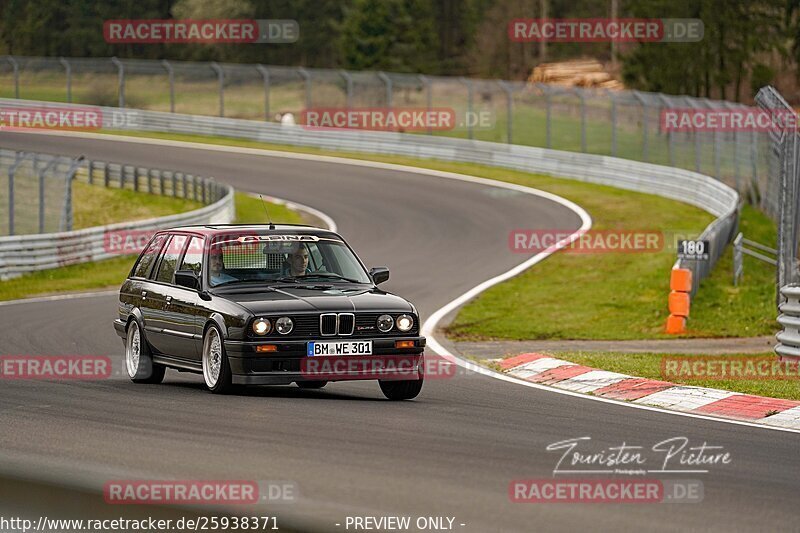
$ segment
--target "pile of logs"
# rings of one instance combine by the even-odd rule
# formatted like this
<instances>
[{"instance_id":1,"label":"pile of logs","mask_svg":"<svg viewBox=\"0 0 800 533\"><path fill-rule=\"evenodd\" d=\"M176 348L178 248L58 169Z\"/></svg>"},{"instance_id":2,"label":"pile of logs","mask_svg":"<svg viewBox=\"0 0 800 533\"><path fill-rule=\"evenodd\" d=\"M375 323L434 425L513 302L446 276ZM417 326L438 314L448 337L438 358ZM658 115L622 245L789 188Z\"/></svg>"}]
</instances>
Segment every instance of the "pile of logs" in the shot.
<instances>
[{"instance_id":1,"label":"pile of logs","mask_svg":"<svg viewBox=\"0 0 800 533\"><path fill-rule=\"evenodd\" d=\"M595 60L574 60L565 62L551 63L543 63L536 67L527 81L545 83L567 87L580 87L619 90L624 89L623 84L615 79L606 71L601 63Z\"/></svg>"}]
</instances>

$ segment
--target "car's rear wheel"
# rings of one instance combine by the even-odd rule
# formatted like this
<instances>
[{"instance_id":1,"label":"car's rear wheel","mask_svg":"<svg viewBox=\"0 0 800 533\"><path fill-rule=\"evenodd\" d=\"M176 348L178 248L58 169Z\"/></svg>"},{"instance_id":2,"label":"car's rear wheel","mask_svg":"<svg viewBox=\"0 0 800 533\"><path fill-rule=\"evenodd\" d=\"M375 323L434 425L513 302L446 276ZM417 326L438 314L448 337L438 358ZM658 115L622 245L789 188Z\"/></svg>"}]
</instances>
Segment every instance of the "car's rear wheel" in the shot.
<instances>
[{"instance_id":1,"label":"car's rear wheel","mask_svg":"<svg viewBox=\"0 0 800 533\"><path fill-rule=\"evenodd\" d=\"M213 393L223 394L231 392L234 388L232 382L232 376L230 366L224 348L222 337L217 326L213 325L206 330L203 343L202 362L203 376L207 389Z\"/></svg>"},{"instance_id":2,"label":"car's rear wheel","mask_svg":"<svg viewBox=\"0 0 800 533\"><path fill-rule=\"evenodd\" d=\"M298 387L304 389L321 389L327 385L328 381L296 381Z\"/></svg>"},{"instance_id":3,"label":"car's rear wheel","mask_svg":"<svg viewBox=\"0 0 800 533\"><path fill-rule=\"evenodd\" d=\"M126 370L129 377L134 383L138 383L159 384L163 379L167 368L162 365L153 363L151 353L148 345L142 334L137 321L132 319L128 326L125 347L125 354Z\"/></svg>"},{"instance_id":4,"label":"car's rear wheel","mask_svg":"<svg viewBox=\"0 0 800 533\"><path fill-rule=\"evenodd\" d=\"M420 374L420 379L416 380L379 380L379 384L382 391L386 398L396 401L413 399L419 394L422 388L424 380Z\"/></svg>"}]
</instances>

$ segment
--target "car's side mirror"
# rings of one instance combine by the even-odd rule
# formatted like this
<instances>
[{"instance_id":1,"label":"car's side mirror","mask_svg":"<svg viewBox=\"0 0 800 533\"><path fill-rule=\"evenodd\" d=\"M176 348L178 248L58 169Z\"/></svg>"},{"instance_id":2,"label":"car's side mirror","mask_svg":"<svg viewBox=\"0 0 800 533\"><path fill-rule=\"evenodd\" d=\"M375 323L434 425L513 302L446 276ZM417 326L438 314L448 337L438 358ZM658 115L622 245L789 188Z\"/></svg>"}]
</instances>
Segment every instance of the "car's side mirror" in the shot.
<instances>
[{"instance_id":1,"label":"car's side mirror","mask_svg":"<svg viewBox=\"0 0 800 533\"><path fill-rule=\"evenodd\" d=\"M199 275L192 270L179 270L175 272L175 281L176 285L184 287L195 290L200 290L200 282Z\"/></svg>"},{"instance_id":2,"label":"car's side mirror","mask_svg":"<svg viewBox=\"0 0 800 533\"><path fill-rule=\"evenodd\" d=\"M383 283L389 279L390 275L389 269L386 267L374 267L368 272L373 281L377 285Z\"/></svg>"}]
</instances>

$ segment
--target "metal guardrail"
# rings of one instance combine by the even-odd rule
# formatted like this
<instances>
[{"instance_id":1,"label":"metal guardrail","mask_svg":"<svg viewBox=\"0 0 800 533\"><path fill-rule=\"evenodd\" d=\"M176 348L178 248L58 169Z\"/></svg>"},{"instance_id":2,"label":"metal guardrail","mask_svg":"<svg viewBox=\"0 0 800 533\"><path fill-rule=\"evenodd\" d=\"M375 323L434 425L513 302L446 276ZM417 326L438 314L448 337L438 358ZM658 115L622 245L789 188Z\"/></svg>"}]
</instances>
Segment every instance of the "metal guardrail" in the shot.
<instances>
[{"instance_id":1,"label":"metal guardrail","mask_svg":"<svg viewBox=\"0 0 800 533\"><path fill-rule=\"evenodd\" d=\"M221 136L285 145L312 147L330 150L406 156L472 163L546 174L661 196L693 205L717 216L702 235L715 243L714 261L719 257L725 244L733 238L738 219L739 194L732 188L713 178L693 171L611 157L481 141L401 133L352 130L327 131L248 120L100 107L103 127L110 129ZM0 105L8 107L19 106L61 107L65 105L10 99L0 99ZM714 265L712 261L701 268L708 270ZM696 277L699 284L702 273ZM74 108L86 107L72 104Z\"/></svg>"},{"instance_id":2,"label":"metal guardrail","mask_svg":"<svg viewBox=\"0 0 800 533\"><path fill-rule=\"evenodd\" d=\"M73 231L0 237L0 281L30 272L120 256L121 252L109 244L109 236L145 232L181 225L231 222L235 218L233 189L229 186L210 179L177 172L146 168L123 164L84 160L76 170L75 179L98 186L115 187L155 194L193 199L208 205L198 209L180 214L144 220L119 223Z\"/></svg>"},{"instance_id":3,"label":"metal guardrail","mask_svg":"<svg viewBox=\"0 0 800 533\"><path fill-rule=\"evenodd\" d=\"M783 326L783 330L776 335L778 342L775 351L779 358L785 360L800 360L800 285L790 285L783 287L780 291L784 301L779 306L780 314L777 321Z\"/></svg>"}]
</instances>

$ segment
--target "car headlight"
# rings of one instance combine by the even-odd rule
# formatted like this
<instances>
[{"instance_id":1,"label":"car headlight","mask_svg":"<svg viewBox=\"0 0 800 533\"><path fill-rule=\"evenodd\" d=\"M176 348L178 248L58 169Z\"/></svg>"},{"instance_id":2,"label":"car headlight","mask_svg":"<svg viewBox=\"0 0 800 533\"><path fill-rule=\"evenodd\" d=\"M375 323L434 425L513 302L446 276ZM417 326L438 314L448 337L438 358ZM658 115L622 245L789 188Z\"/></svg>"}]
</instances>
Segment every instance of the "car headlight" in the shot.
<instances>
[{"instance_id":1,"label":"car headlight","mask_svg":"<svg viewBox=\"0 0 800 533\"><path fill-rule=\"evenodd\" d=\"M254 332L259 335L264 335L268 333L271 329L270 321L262 318L258 318L253 324L252 328Z\"/></svg>"},{"instance_id":2,"label":"car headlight","mask_svg":"<svg viewBox=\"0 0 800 533\"><path fill-rule=\"evenodd\" d=\"M291 332L293 328L293 322L291 318L287 317L282 317L276 320L275 327L276 331L281 334L285 335Z\"/></svg>"},{"instance_id":3,"label":"car headlight","mask_svg":"<svg viewBox=\"0 0 800 533\"><path fill-rule=\"evenodd\" d=\"M407 332L412 329L414 322L413 317L404 313L397 318L397 328L402 332Z\"/></svg>"},{"instance_id":4,"label":"car headlight","mask_svg":"<svg viewBox=\"0 0 800 533\"><path fill-rule=\"evenodd\" d=\"M389 315L386 314L379 316L377 322L377 326L378 330L385 333L390 331L394 324L394 319Z\"/></svg>"}]
</instances>

